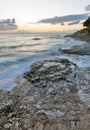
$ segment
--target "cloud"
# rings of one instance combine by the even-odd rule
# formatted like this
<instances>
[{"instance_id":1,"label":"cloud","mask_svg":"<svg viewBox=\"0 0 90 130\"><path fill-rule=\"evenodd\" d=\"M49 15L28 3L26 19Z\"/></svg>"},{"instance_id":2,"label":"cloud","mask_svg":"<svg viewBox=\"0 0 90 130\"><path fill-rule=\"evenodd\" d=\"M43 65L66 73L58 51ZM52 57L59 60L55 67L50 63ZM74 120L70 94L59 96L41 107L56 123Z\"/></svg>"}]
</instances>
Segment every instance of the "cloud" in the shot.
<instances>
[{"instance_id":1,"label":"cloud","mask_svg":"<svg viewBox=\"0 0 90 130\"><path fill-rule=\"evenodd\" d=\"M17 25L13 25L1 24L0 22L0 30L16 30L17 29Z\"/></svg>"},{"instance_id":2,"label":"cloud","mask_svg":"<svg viewBox=\"0 0 90 130\"><path fill-rule=\"evenodd\" d=\"M74 21L76 22L72 22L68 23L68 25L72 25L79 24L81 22L79 21Z\"/></svg>"},{"instance_id":3,"label":"cloud","mask_svg":"<svg viewBox=\"0 0 90 130\"><path fill-rule=\"evenodd\" d=\"M89 14L87 13L85 14L80 14L72 15L68 15L59 17L57 16L52 18L44 19L41 20L37 22L39 23L46 23L55 24L59 24L64 25L61 23L68 22L74 22L83 20L87 19ZM75 22L75 24L76 24L76 23Z\"/></svg>"},{"instance_id":4,"label":"cloud","mask_svg":"<svg viewBox=\"0 0 90 130\"><path fill-rule=\"evenodd\" d=\"M87 5L85 8L86 11L90 11L90 5Z\"/></svg>"},{"instance_id":5,"label":"cloud","mask_svg":"<svg viewBox=\"0 0 90 130\"><path fill-rule=\"evenodd\" d=\"M17 25L14 23L16 23L14 17L13 19L9 19L3 20L0 21L0 28L1 32L3 30L16 30L17 29Z\"/></svg>"},{"instance_id":6,"label":"cloud","mask_svg":"<svg viewBox=\"0 0 90 130\"><path fill-rule=\"evenodd\" d=\"M62 25L64 25L63 21L61 24Z\"/></svg>"}]
</instances>

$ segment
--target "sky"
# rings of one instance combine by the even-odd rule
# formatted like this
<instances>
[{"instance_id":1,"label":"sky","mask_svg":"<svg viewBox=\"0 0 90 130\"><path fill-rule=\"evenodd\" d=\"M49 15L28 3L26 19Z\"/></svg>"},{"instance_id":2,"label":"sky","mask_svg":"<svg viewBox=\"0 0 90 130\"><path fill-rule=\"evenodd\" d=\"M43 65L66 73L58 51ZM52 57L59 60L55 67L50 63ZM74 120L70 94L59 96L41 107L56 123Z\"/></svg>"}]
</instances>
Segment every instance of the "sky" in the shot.
<instances>
[{"instance_id":1,"label":"sky","mask_svg":"<svg viewBox=\"0 0 90 130\"><path fill-rule=\"evenodd\" d=\"M52 30L56 27L42 24L37 24L36 22L41 20L43 19L52 18L56 16L63 16L77 14L83 14L89 12L90 10L85 10L85 7L89 5L90 5L90 0L0 0L0 19L6 19L11 18L9 19L15 18L17 24L19 29L24 30L32 30L32 31L36 29L37 30L42 30L47 28L47 30L52 28Z\"/></svg>"}]
</instances>

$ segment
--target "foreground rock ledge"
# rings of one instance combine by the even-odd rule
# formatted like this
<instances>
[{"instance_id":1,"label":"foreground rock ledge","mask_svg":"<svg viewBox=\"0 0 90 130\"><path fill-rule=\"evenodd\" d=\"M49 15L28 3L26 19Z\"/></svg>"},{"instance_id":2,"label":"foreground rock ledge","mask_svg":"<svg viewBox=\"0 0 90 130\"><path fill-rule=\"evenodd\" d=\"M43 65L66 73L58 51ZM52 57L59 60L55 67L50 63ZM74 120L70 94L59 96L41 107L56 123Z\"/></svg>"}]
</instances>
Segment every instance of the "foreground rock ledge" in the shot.
<instances>
[{"instance_id":1,"label":"foreground rock ledge","mask_svg":"<svg viewBox=\"0 0 90 130\"><path fill-rule=\"evenodd\" d=\"M27 81L20 86L20 85L15 88L15 89L8 93L3 91L0 92L0 129L3 130L90 130L90 96L89 98L90 92L90 81L89 79L90 75L89 71L84 71L80 69L73 63L66 59L62 59L56 58L58 59L47 61L42 61L35 63L30 71L24 74L24 77L28 79L28 81Z\"/></svg>"}]
</instances>

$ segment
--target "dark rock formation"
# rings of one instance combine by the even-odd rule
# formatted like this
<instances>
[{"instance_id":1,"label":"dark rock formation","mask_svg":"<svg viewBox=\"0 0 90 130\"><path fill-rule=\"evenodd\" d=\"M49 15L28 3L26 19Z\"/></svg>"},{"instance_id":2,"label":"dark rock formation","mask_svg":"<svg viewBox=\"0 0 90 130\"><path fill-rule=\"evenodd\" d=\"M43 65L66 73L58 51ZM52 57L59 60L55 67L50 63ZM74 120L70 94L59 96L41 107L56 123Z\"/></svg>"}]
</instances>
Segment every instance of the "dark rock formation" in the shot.
<instances>
[{"instance_id":1,"label":"dark rock formation","mask_svg":"<svg viewBox=\"0 0 90 130\"><path fill-rule=\"evenodd\" d=\"M70 37L76 39L77 40L86 41L89 45L90 43L90 28L85 28L72 34L71 35L67 35L66 37Z\"/></svg>"},{"instance_id":2,"label":"dark rock formation","mask_svg":"<svg viewBox=\"0 0 90 130\"><path fill-rule=\"evenodd\" d=\"M41 38L34 38L31 40L41 40Z\"/></svg>"},{"instance_id":3,"label":"dark rock formation","mask_svg":"<svg viewBox=\"0 0 90 130\"><path fill-rule=\"evenodd\" d=\"M42 88L46 87L46 88L52 84L52 86L57 83L57 85L61 86L60 85L60 81L61 83L64 82L71 82L74 77L76 72L75 73L76 68L77 68L75 64L72 63L66 59L54 59L56 60L44 61L38 62L34 64L31 71L26 73L24 76L25 77L30 81L37 87L42 87Z\"/></svg>"},{"instance_id":4,"label":"dark rock formation","mask_svg":"<svg viewBox=\"0 0 90 130\"><path fill-rule=\"evenodd\" d=\"M90 55L90 44L84 44L80 46L73 46L69 48L62 48L61 50L67 53L72 54L85 55Z\"/></svg>"},{"instance_id":5,"label":"dark rock formation","mask_svg":"<svg viewBox=\"0 0 90 130\"><path fill-rule=\"evenodd\" d=\"M75 39L78 40L84 41L87 42L79 46L73 46L69 48L62 48L63 51L67 53L72 54L85 55L90 55L90 28L85 28L81 30L74 33L70 35L65 36L68 37L70 37Z\"/></svg>"}]
</instances>

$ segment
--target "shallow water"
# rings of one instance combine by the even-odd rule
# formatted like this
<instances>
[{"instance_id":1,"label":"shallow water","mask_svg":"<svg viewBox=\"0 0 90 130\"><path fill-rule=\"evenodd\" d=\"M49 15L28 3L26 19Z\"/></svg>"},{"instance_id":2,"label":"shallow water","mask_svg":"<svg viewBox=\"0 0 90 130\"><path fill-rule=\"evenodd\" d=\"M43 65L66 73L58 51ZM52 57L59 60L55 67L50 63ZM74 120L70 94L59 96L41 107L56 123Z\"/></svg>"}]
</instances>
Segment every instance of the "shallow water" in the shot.
<instances>
[{"instance_id":1,"label":"shallow water","mask_svg":"<svg viewBox=\"0 0 90 130\"><path fill-rule=\"evenodd\" d=\"M67 58L76 63L77 63L78 66L83 67L90 67L90 56L83 56L66 54L61 51L60 50L59 48L65 47L69 47L73 45L79 45L84 43L82 42L76 41L70 38L66 38L62 36L66 35L62 33L48 33L46 34L1 34L0 37L0 89L10 90L15 86L21 82L23 82L23 73L28 70L33 63L39 60L54 58L58 56L62 57ZM40 38L40 40L34 40L34 38Z\"/></svg>"}]
</instances>

